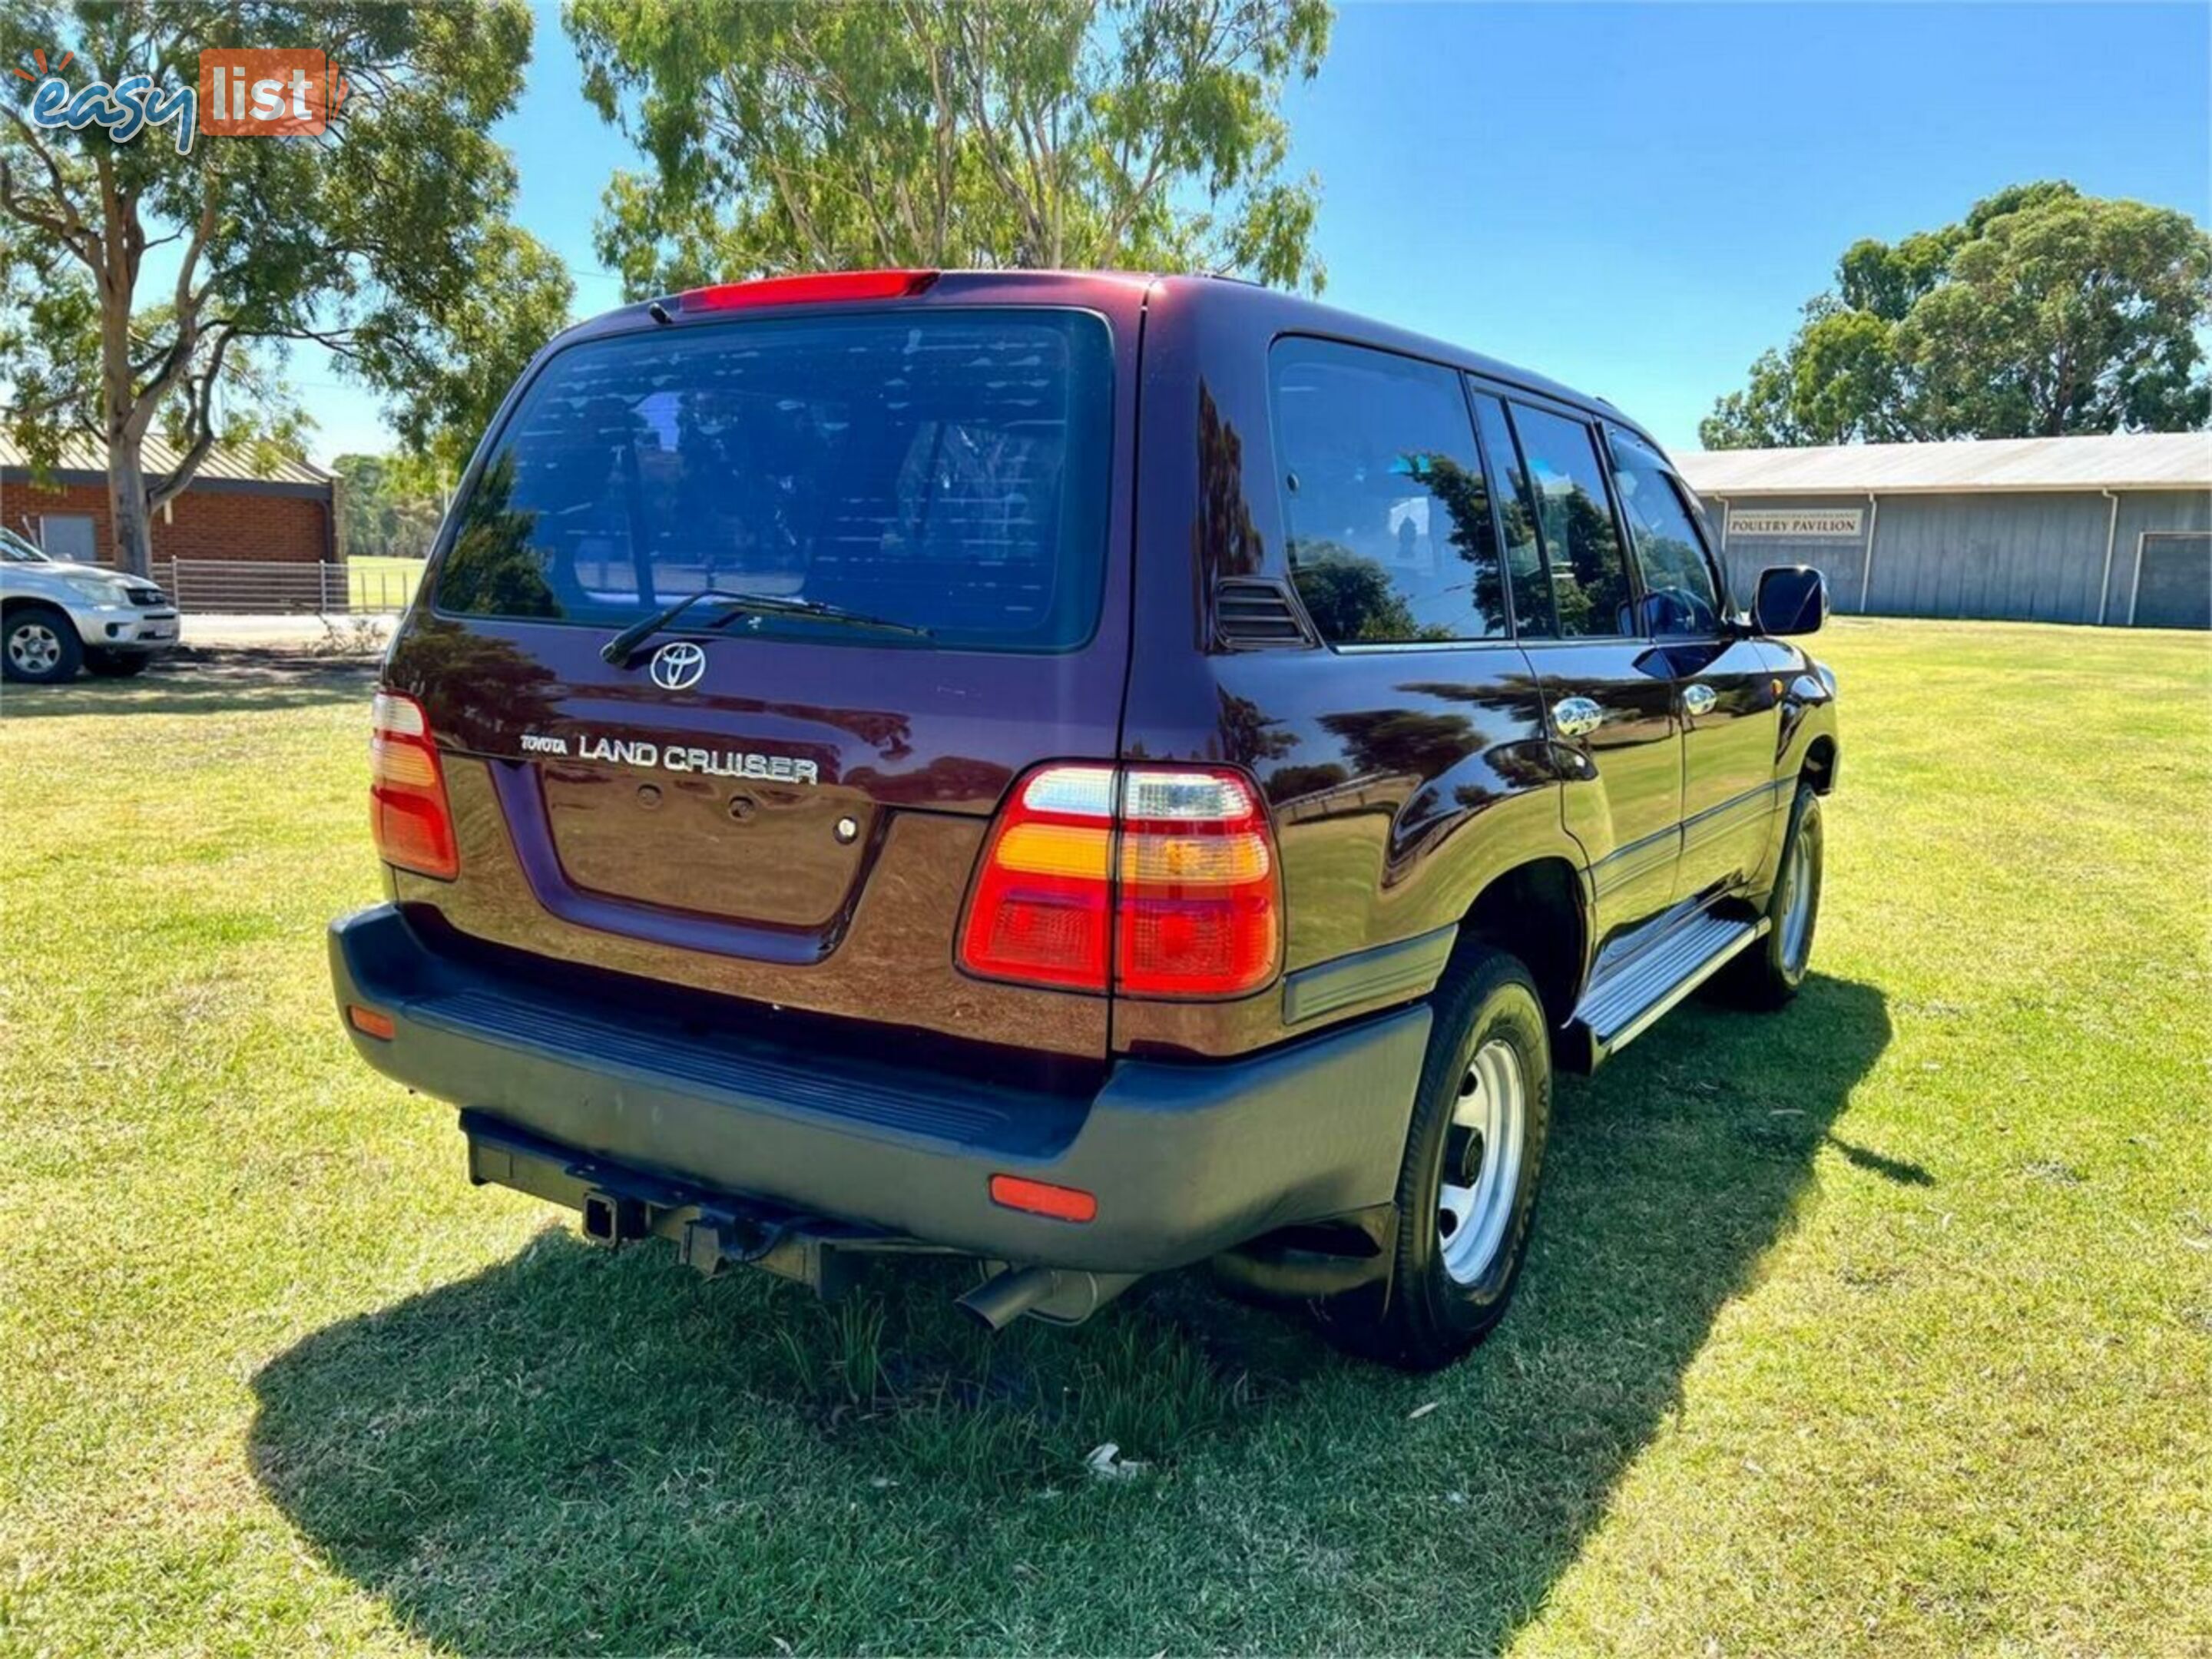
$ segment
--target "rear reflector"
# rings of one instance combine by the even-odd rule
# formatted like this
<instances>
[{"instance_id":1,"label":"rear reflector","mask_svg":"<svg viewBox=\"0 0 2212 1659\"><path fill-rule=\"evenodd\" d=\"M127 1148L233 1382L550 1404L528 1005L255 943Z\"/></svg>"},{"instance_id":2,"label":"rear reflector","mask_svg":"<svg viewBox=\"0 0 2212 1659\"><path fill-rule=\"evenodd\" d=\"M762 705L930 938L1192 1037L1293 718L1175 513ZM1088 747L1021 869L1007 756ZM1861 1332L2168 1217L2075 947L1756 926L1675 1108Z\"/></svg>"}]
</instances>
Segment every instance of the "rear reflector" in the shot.
<instances>
[{"instance_id":1,"label":"rear reflector","mask_svg":"<svg viewBox=\"0 0 2212 1659\"><path fill-rule=\"evenodd\" d=\"M1271 830L1254 787L1241 773L1215 767L1048 765L1026 775L1002 810L983 856L962 933L960 963L971 973L1026 983L1156 997L1217 998L1244 995L1267 983L1276 973L1281 943L1279 884Z\"/></svg>"},{"instance_id":2,"label":"rear reflector","mask_svg":"<svg viewBox=\"0 0 2212 1659\"><path fill-rule=\"evenodd\" d=\"M999 1173L989 1179L989 1193L993 1201L1003 1206L1061 1220L1086 1223L1096 1218L1097 1206L1095 1196L1086 1191Z\"/></svg>"},{"instance_id":3,"label":"rear reflector","mask_svg":"<svg viewBox=\"0 0 2212 1659\"><path fill-rule=\"evenodd\" d=\"M395 1023L391 1016L358 1005L348 1004L346 1011L349 1022L354 1028L372 1037L387 1041L393 1038L396 1029Z\"/></svg>"},{"instance_id":4,"label":"rear reflector","mask_svg":"<svg viewBox=\"0 0 2212 1659\"><path fill-rule=\"evenodd\" d=\"M380 858L388 864L440 879L451 880L459 875L457 842L442 779L441 767L425 712L414 699L397 693L378 692L373 705L371 755L372 832Z\"/></svg>"},{"instance_id":5,"label":"rear reflector","mask_svg":"<svg viewBox=\"0 0 2212 1659\"><path fill-rule=\"evenodd\" d=\"M731 310L760 307L901 298L919 294L933 283L939 273L933 270L885 270L795 275L686 290L679 297L681 308L686 312Z\"/></svg>"}]
</instances>

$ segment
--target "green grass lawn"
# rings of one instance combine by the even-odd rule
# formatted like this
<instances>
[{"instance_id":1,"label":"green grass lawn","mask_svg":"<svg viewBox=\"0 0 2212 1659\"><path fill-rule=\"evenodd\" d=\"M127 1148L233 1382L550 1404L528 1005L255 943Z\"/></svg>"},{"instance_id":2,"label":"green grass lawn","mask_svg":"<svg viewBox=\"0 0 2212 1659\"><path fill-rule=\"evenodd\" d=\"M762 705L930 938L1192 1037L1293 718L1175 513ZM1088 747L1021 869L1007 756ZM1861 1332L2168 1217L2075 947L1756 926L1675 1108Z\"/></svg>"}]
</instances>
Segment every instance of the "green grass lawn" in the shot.
<instances>
[{"instance_id":1,"label":"green grass lawn","mask_svg":"<svg viewBox=\"0 0 2212 1659\"><path fill-rule=\"evenodd\" d=\"M1780 1017L1687 1006L1596 1079L1564 1085L1532 1263L1501 1334L1450 1374L1413 1379L1338 1358L1293 1318L1238 1306L1191 1274L1150 1285L1079 1332L974 1335L950 1308L951 1267L890 1277L834 1311L757 1275L698 1280L658 1246L599 1255L530 1200L466 1185L451 1116L357 1064L328 1006L322 925L378 893L364 826L365 671L245 658L166 666L140 682L7 694L0 733L0 1651L1294 1650L2203 1653L2212 1642L2212 1152L2207 1150L2212 646L2203 636L1845 621L1819 642L1842 677L1845 747L1814 981ZM1088 1476L1084 1455L1108 1438L1148 1468L1119 1483Z\"/></svg>"}]
</instances>

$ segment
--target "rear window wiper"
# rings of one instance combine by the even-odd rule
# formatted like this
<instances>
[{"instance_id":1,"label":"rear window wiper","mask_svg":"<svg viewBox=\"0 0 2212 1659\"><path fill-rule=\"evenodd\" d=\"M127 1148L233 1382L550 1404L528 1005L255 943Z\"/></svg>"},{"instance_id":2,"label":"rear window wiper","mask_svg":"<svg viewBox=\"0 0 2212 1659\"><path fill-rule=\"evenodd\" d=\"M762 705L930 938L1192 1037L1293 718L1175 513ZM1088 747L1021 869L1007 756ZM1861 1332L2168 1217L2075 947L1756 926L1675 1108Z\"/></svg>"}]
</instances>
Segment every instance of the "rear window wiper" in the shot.
<instances>
[{"instance_id":1,"label":"rear window wiper","mask_svg":"<svg viewBox=\"0 0 2212 1659\"><path fill-rule=\"evenodd\" d=\"M933 631L923 625L898 622L818 600L761 595L729 595L726 608L706 623L708 628L720 628L732 620L749 616L793 617L856 629L897 634L921 639L933 638Z\"/></svg>"},{"instance_id":2,"label":"rear window wiper","mask_svg":"<svg viewBox=\"0 0 2212 1659\"><path fill-rule=\"evenodd\" d=\"M927 628L874 617L817 600L793 599L709 587L698 590L622 629L608 640L599 650L604 661L621 665L641 642L674 623L693 606L708 599L724 602L725 608L704 625L716 629L736 618L748 615L792 616L839 625L924 638L934 637Z\"/></svg>"},{"instance_id":3,"label":"rear window wiper","mask_svg":"<svg viewBox=\"0 0 2212 1659\"><path fill-rule=\"evenodd\" d=\"M710 587L700 589L623 629L603 644L599 652L604 660L611 665L621 665L638 645L678 618L694 605L708 598L736 600L746 597L731 591Z\"/></svg>"}]
</instances>

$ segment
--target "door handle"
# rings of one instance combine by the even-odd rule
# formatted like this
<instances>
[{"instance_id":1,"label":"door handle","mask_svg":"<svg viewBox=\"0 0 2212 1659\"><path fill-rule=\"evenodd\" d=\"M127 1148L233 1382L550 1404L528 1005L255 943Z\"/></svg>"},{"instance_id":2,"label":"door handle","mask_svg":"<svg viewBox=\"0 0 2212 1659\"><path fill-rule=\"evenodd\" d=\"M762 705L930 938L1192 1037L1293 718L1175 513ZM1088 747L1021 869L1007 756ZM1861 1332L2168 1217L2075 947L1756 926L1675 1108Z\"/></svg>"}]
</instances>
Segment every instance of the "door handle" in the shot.
<instances>
[{"instance_id":1,"label":"door handle","mask_svg":"<svg viewBox=\"0 0 2212 1659\"><path fill-rule=\"evenodd\" d=\"M1554 727L1559 736L1571 738L1585 736L1597 728L1605 716L1601 705L1587 697L1571 696L1557 702L1552 711Z\"/></svg>"},{"instance_id":2,"label":"door handle","mask_svg":"<svg viewBox=\"0 0 2212 1659\"><path fill-rule=\"evenodd\" d=\"M1703 715L1711 712L1717 701L1717 693L1708 685L1702 684L1692 684L1684 690L1682 699L1684 708L1691 715Z\"/></svg>"}]
</instances>

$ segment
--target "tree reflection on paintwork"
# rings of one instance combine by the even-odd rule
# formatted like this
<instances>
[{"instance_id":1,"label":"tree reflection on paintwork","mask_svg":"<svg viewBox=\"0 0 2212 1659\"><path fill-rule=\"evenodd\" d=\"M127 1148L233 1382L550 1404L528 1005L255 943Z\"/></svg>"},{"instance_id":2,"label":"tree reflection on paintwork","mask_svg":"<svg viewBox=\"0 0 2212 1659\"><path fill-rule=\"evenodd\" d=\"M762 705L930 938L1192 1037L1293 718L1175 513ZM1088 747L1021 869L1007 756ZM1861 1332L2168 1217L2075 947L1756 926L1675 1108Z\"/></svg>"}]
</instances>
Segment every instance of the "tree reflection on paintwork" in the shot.
<instances>
[{"instance_id":1,"label":"tree reflection on paintwork","mask_svg":"<svg viewBox=\"0 0 2212 1659\"><path fill-rule=\"evenodd\" d=\"M1283 757L1296 750L1298 738L1279 720L1267 715L1256 702L1221 688L1217 690L1220 724L1226 755L1242 764L1254 768L1264 762Z\"/></svg>"},{"instance_id":2,"label":"tree reflection on paintwork","mask_svg":"<svg viewBox=\"0 0 2212 1659\"><path fill-rule=\"evenodd\" d=\"M1318 724L1342 741L1356 775L1375 773L1408 773L1430 778L1448 771L1484 747L1484 736L1466 716L1401 708L1346 711L1322 715Z\"/></svg>"},{"instance_id":3,"label":"tree reflection on paintwork","mask_svg":"<svg viewBox=\"0 0 2212 1659\"><path fill-rule=\"evenodd\" d=\"M1244 493L1243 440L1222 415L1209 387L1200 383L1198 417L1199 437L1200 521L1194 534L1208 589L1214 577L1256 574L1262 564L1263 545Z\"/></svg>"},{"instance_id":4,"label":"tree reflection on paintwork","mask_svg":"<svg viewBox=\"0 0 2212 1659\"><path fill-rule=\"evenodd\" d=\"M1281 766L1267 773L1264 789L1271 803L1278 807L1335 789L1348 781L1352 774L1344 765L1334 763Z\"/></svg>"},{"instance_id":5,"label":"tree reflection on paintwork","mask_svg":"<svg viewBox=\"0 0 2212 1659\"><path fill-rule=\"evenodd\" d=\"M557 716L559 693L555 671L511 641L431 615L404 631L388 671L389 684L422 700L434 710L440 733L469 745L506 750L505 733L544 727Z\"/></svg>"}]
</instances>

